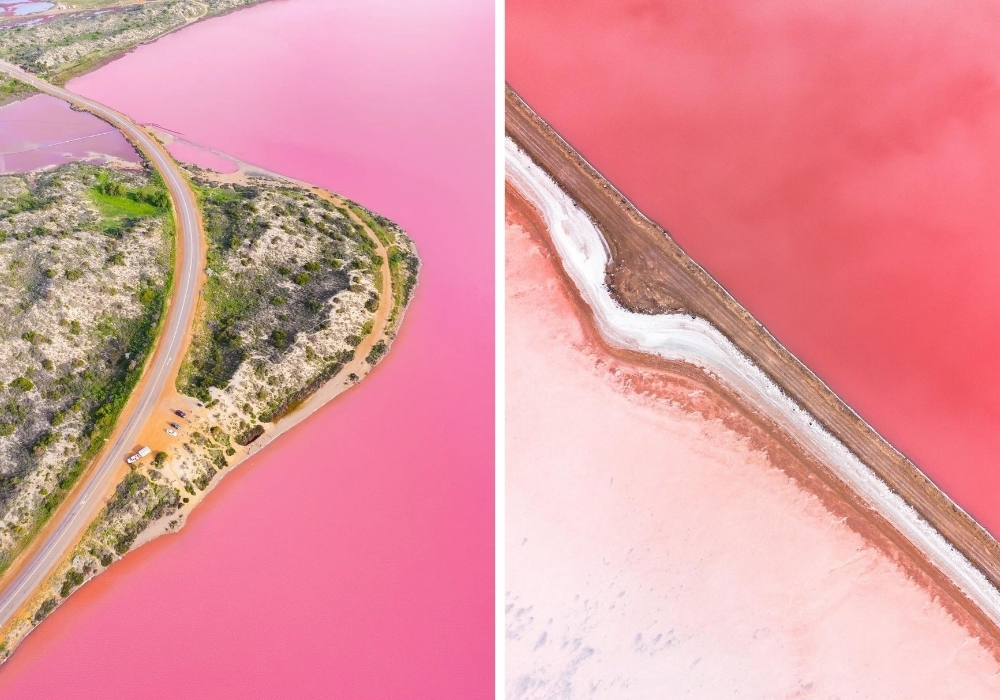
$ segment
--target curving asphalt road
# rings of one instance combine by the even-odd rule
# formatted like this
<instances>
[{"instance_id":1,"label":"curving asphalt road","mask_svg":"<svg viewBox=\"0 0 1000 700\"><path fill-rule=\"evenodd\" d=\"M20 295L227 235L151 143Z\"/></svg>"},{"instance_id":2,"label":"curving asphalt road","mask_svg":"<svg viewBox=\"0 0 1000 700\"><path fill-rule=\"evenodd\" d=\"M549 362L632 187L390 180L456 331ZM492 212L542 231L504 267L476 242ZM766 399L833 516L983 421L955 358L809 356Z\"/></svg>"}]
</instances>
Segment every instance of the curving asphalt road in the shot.
<instances>
[{"instance_id":1,"label":"curving asphalt road","mask_svg":"<svg viewBox=\"0 0 1000 700\"><path fill-rule=\"evenodd\" d=\"M117 128L148 157L165 181L174 205L179 249L183 256L179 276L175 278L166 321L150 363L140 384L140 393L126 408L124 428L119 421L117 434L99 462L88 470L71 495L73 500L64 503L44 530L45 538L28 560L20 564L16 576L5 585L0 593L0 626L6 625L68 552L103 504L102 497L108 490L128 451L134 446L167 383L174 380L174 366L187 333L194 320L199 291L199 270L205 255L203 235L195 198L177 165L162 146L129 118L97 102L46 82L8 63L0 61L0 71L31 85L38 90L66 101L101 118Z\"/></svg>"}]
</instances>

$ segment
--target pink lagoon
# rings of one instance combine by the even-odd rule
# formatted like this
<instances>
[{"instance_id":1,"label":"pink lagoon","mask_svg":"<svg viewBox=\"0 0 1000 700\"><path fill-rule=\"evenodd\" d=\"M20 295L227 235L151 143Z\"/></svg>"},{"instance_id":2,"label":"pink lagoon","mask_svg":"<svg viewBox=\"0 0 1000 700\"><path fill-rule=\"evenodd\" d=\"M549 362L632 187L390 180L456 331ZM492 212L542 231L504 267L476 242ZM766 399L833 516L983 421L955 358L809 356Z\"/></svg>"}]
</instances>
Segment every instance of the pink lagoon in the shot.
<instances>
[{"instance_id":1,"label":"pink lagoon","mask_svg":"<svg viewBox=\"0 0 1000 700\"><path fill-rule=\"evenodd\" d=\"M186 28L70 83L69 87L131 116L243 161L344 194L399 223L415 239L423 264L417 294L389 357L364 381L229 475L192 516L183 531L148 544L85 586L33 633L0 673L0 698L487 698L493 693L493 361L493 9L490 3L442 2L429 7L396 1L342 3L319 0L277 0Z\"/></svg>"},{"instance_id":2,"label":"pink lagoon","mask_svg":"<svg viewBox=\"0 0 1000 700\"><path fill-rule=\"evenodd\" d=\"M1000 24L1000 7L990 2L937 2L749 3L731 2L617 3L513 0L507 4L507 79L528 103L635 204L663 227L781 341L877 430L993 534L999 536L1000 404L995 393L1000 377L1000 250L995 223L999 215L1000 59L995 40Z\"/></svg>"},{"instance_id":3,"label":"pink lagoon","mask_svg":"<svg viewBox=\"0 0 1000 700\"><path fill-rule=\"evenodd\" d=\"M139 159L134 149L121 133L93 115L71 109L69 104L48 95L37 94L20 101L0 107L0 173L23 172L80 160L99 162L113 158L138 164Z\"/></svg>"}]
</instances>

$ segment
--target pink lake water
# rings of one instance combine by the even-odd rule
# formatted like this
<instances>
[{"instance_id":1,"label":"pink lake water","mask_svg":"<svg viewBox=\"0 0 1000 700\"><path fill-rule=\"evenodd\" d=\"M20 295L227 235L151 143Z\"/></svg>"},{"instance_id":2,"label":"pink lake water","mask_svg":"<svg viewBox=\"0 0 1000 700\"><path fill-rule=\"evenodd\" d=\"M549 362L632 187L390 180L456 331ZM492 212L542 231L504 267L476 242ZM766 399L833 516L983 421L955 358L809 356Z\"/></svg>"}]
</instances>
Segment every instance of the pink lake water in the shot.
<instances>
[{"instance_id":1,"label":"pink lake water","mask_svg":"<svg viewBox=\"0 0 1000 700\"><path fill-rule=\"evenodd\" d=\"M110 156L133 163L139 163L138 155L122 134L103 121L90 114L73 110L68 103L47 95L38 94L0 107L0 173L26 172L42 167L76 161L103 162Z\"/></svg>"},{"instance_id":2,"label":"pink lake water","mask_svg":"<svg viewBox=\"0 0 1000 700\"><path fill-rule=\"evenodd\" d=\"M505 669L509 700L594 697L609 700L645 698L870 699L996 698L1000 689L1000 665L972 631L958 623L941 603L940 590L925 588L898 565L909 557L895 548L877 549L815 493L771 461L783 450L751 444L748 425L723 422L733 407L707 387L613 358L588 332L542 239L548 235L515 209L508 209L505 271L506 447Z\"/></svg>"},{"instance_id":3,"label":"pink lake water","mask_svg":"<svg viewBox=\"0 0 1000 700\"><path fill-rule=\"evenodd\" d=\"M5 0L0 3L0 16L9 15L13 15L18 16L31 14L53 8L56 4L47 2L35 2L24 0Z\"/></svg>"},{"instance_id":4,"label":"pink lake water","mask_svg":"<svg viewBox=\"0 0 1000 700\"><path fill-rule=\"evenodd\" d=\"M507 79L535 109L639 207L663 226L783 343L994 535L1000 535L1000 361L1000 196L1000 53L995 39L1000 28L1000 5L976 0L804 3L788 0L765 2L641 2L512 0L507 5Z\"/></svg>"},{"instance_id":5,"label":"pink lake water","mask_svg":"<svg viewBox=\"0 0 1000 700\"><path fill-rule=\"evenodd\" d=\"M189 163L210 170L221 173L231 173L238 170L238 166L231 160L220 155L212 150L182 141L175 141L166 145L167 149L174 158L180 162Z\"/></svg>"},{"instance_id":6,"label":"pink lake water","mask_svg":"<svg viewBox=\"0 0 1000 700\"><path fill-rule=\"evenodd\" d=\"M158 124L242 160L341 192L398 222L415 239L424 263L418 290L393 351L364 382L227 477L195 513L181 534L155 540L86 585L29 637L0 673L0 698L488 698L493 692L493 405L493 8L488 2L443 2L430 6L387 0L365 3L289 0L265 4L187 28L71 83L70 87L145 122Z\"/></svg>"}]
</instances>

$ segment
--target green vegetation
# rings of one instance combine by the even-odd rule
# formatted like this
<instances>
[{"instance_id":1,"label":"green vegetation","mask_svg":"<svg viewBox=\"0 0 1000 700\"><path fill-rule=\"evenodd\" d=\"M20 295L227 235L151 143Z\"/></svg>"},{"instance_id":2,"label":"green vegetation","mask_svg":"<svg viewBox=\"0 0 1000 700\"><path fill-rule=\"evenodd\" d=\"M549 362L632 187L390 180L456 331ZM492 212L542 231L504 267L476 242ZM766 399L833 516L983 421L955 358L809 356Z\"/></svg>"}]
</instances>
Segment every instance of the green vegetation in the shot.
<instances>
[{"instance_id":1,"label":"green vegetation","mask_svg":"<svg viewBox=\"0 0 1000 700\"><path fill-rule=\"evenodd\" d=\"M193 176L209 240L207 280L200 322L178 378L178 390L220 411L220 419L232 430L236 444L247 445L262 434L261 424L278 420L304 401L354 359L356 349L373 330L373 314L380 308L383 267L412 282L397 294L397 306L408 302L416 276L416 257L410 254L411 245L396 225L353 204L336 204L307 189L258 177L243 185L220 184L200 175ZM388 341L381 339L367 354L371 364L380 360L388 350ZM398 252L394 259L382 257L380 241Z\"/></svg>"},{"instance_id":2,"label":"green vegetation","mask_svg":"<svg viewBox=\"0 0 1000 700\"><path fill-rule=\"evenodd\" d=\"M217 473L216 469L210 465L207 469L194 479L193 483L199 490L204 491Z\"/></svg>"},{"instance_id":3,"label":"green vegetation","mask_svg":"<svg viewBox=\"0 0 1000 700\"><path fill-rule=\"evenodd\" d=\"M195 186L209 243L207 255L209 268L212 272L204 287L205 312L204 325L198 330L177 381L178 390L206 402L210 400L209 387L225 387L247 355L237 327L257 310L261 302L257 289L263 290L258 281L230 286L222 283L219 273L224 270L226 254L246 241L256 241L267 229L266 223L257 217L253 202L258 193L252 188L217 189L204 186Z\"/></svg>"},{"instance_id":4,"label":"green vegetation","mask_svg":"<svg viewBox=\"0 0 1000 700\"><path fill-rule=\"evenodd\" d=\"M28 377L20 376L11 382L10 387L21 392L28 392L34 388L34 383Z\"/></svg>"},{"instance_id":5,"label":"green vegetation","mask_svg":"<svg viewBox=\"0 0 1000 700\"><path fill-rule=\"evenodd\" d=\"M392 222L352 202L349 209L369 227L386 247L393 291L393 305L388 324L391 329L398 323L401 311L409 304L417 282L420 263L419 258L397 244L396 233L398 229Z\"/></svg>"},{"instance_id":6,"label":"green vegetation","mask_svg":"<svg viewBox=\"0 0 1000 700\"><path fill-rule=\"evenodd\" d=\"M0 104L14 100L30 94L34 92L34 88L16 79L0 76Z\"/></svg>"},{"instance_id":7,"label":"green vegetation","mask_svg":"<svg viewBox=\"0 0 1000 700\"><path fill-rule=\"evenodd\" d=\"M239 445L244 446L248 445L260 437L264 432L264 426L257 424L247 430L236 438L235 440Z\"/></svg>"},{"instance_id":8,"label":"green vegetation","mask_svg":"<svg viewBox=\"0 0 1000 700\"><path fill-rule=\"evenodd\" d=\"M97 541L121 555L129 550L137 537L150 523L175 511L180 504L179 492L168 486L153 482L140 472L133 470L119 484L101 515L90 528L88 539ZM101 563L106 566L110 561L105 564L103 558Z\"/></svg>"},{"instance_id":9,"label":"green vegetation","mask_svg":"<svg viewBox=\"0 0 1000 700\"><path fill-rule=\"evenodd\" d=\"M170 197L158 175L152 174L150 183L139 187L130 186L110 177L106 172L98 172L96 184L88 190L89 197L97 207L102 217L99 226L106 234L120 239L125 232L130 231L144 218L165 215L170 210Z\"/></svg>"},{"instance_id":10,"label":"green vegetation","mask_svg":"<svg viewBox=\"0 0 1000 700\"><path fill-rule=\"evenodd\" d=\"M374 344L366 358L366 360L370 365L374 365L388 352L388 347L384 341L385 340L379 340Z\"/></svg>"},{"instance_id":11,"label":"green vegetation","mask_svg":"<svg viewBox=\"0 0 1000 700\"><path fill-rule=\"evenodd\" d=\"M204 314L178 378L177 389L206 403L211 400L210 388L224 389L242 364L253 354L286 353L292 346L299 333L321 326L331 298L348 286L347 274L323 263L344 252L340 241L349 228L328 214L333 209L313 195L309 203L322 208L330 227L323 223L322 259L299 261L295 246L287 250L276 243L282 238L265 235L276 226L298 239L314 236L318 226L301 222L300 190L285 187L218 185L205 181L194 182L209 243L207 256L210 273L204 289ZM254 260L263 250L288 258L272 265ZM246 337L263 337L263 342L245 342Z\"/></svg>"},{"instance_id":12,"label":"green vegetation","mask_svg":"<svg viewBox=\"0 0 1000 700\"><path fill-rule=\"evenodd\" d=\"M84 574L73 569L72 569L66 573L63 584L60 589L60 596L65 599L73 590L84 582Z\"/></svg>"},{"instance_id":13,"label":"green vegetation","mask_svg":"<svg viewBox=\"0 0 1000 700\"><path fill-rule=\"evenodd\" d=\"M355 357L353 351L343 351L306 385L283 399L261 414L259 418L263 422L275 422L295 409L341 370L349 362Z\"/></svg>"},{"instance_id":14,"label":"green vegetation","mask_svg":"<svg viewBox=\"0 0 1000 700\"><path fill-rule=\"evenodd\" d=\"M58 605L58 600L55 598L47 598L40 606L33 616L33 622L37 624L44 620Z\"/></svg>"},{"instance_id":15,"label":"green vegetation","mask_svg":"<svg viewBox=\"0 0 1000 700\"><path fill-rule=\"evenodd\" d=\"M45 464L47 474L35 500L9 532L14 541L0 550L0 572L25 547L49 518L107 440L140 375L159 328L172 281L172 221L166 192L153 174L119 171L111 167L69 164L30 179L16 175L0 176L0 217L0 259L10 260L8 277L0 279L0 293L16 306L6 321L31 348L20 361L26 366L0 396L0 452L7 463L0 468L0 510L6 510L21 493L21 485ZM145 274L137 278L125 254L142 238L147 249L158 251L146 264L152 264L159 281ZM66 308L51 304L45 292L49 285L72 285L70 305L78 298L83 306L72 311L79 319L60 319ZM128 284L116 275L113 286L98 290L107 249L119 253ZM32 317L48 326L23 328L23 310L36 309ZM114 300L124 292L136 301L126 314ZM37 225L39 215L56 222L51 228ZM95 292L103 299L98 305L87 301Z\"/></svg>"}]
</instances>

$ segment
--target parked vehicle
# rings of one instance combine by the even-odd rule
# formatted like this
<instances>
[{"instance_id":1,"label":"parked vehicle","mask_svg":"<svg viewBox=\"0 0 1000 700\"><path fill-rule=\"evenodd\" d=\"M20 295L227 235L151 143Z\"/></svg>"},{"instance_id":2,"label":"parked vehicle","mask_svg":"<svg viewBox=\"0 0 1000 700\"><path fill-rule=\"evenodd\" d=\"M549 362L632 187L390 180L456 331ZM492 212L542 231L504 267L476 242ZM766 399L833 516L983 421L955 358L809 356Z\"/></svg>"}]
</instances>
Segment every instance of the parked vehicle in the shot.
<instances>
[{"instance_id":1,"label":"parked vehicle","mask_svg":"<svg viewBox=\"0 0 1000 700\"><path fill-rule=\"evenodd\" d=\"M126 463L132 464L136 462L140 459L150 454L151 452L150 448L146 446L142 446L137 452L126 459Z\"/></svg>"},{"instance_id":2,"label":"parked vehicle","mask_svg":"<svg viewBox=\"0 0 1000 700\"><path fill-rule=\"evenodd\" d=\"M180 425L174 422L171 422L167 424L175 430L180 430Z\"/></svg>"},{"instance_id":3,"label":"parked vehicle","mask_svg":"<svg viewBox=\"0 0 1000 700\"><path fill-rule=\"evenodd\" d=\"M175 430L168 428L165 431L168 435L173 436L177 436L178 434Z\"/></svg>"},{"instance_id":4,"label":"parked vehicle","mask_svg":"<svg viewBox=\"0 0 1000 700\"><path fill-rule=\"evenodd\" d=\"M180 410L175 410L174 413L178 416L185 419L187 414L184 411Z\"/></svg>"}]
</instances>

